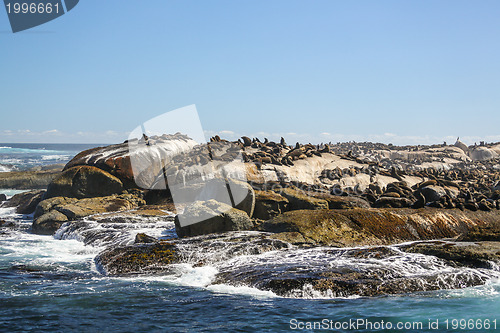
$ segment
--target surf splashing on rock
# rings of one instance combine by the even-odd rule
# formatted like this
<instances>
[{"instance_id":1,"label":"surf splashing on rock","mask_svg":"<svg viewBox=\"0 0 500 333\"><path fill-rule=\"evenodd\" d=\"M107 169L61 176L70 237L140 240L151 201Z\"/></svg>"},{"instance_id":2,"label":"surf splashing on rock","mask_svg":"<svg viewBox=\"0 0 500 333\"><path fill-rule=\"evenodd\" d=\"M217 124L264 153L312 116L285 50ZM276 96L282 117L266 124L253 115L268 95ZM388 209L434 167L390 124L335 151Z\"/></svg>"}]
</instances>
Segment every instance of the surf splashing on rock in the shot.
<instances>
[{"instance_id":1,"label":"surf splashing on rock","mask_svg":"<svg viewBox=\"0 0 500 333\"><path fill-rule=\"evenodd\" d=\"M105 261L103 267L94 266L93 257L108 250L138 246L150 246L146 244L134 244L135 236L142 233L164 240L176 250L176 261L168 265L168 270L134 272L124 279L156 279L172 285L202 288L216 293L245 294L256 296L315 299L322 298L352 298L438 290L442 289L481 290L500 277L500 270L493 263L489 269L459 266L434 256L402 251L409 244L355 248L309 247L293 245L273 238L269 233L245 231L206 235L184 239L175 238L173 216L151 217L114 214L92 217L65 224L57 231L55 237L39 236L27 233L31 220L25 216L17 215L10 209L3 212L15 222L17 229L9 231L12 237L3 242L2 251L16 263L12 266L15 271L32 270L55 272L73 270L71 274L87 274L89 268L94 272L106 272ZM489 290L497 290L493 283Z\"/></svg>"}]
</instances>

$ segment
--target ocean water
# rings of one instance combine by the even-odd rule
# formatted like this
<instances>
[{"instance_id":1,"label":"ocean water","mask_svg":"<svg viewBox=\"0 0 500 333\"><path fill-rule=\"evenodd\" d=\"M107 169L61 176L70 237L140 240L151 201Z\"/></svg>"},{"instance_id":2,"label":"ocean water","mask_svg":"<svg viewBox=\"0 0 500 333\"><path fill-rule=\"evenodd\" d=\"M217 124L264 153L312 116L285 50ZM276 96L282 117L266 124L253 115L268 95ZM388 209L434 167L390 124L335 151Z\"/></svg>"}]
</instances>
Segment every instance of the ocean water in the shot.
<instances>
[{"instance_id":1,"label":"ocean water","mask_svg":"<svg viewBox=\"0 0 500 333\"><path fill-rule=\"evenodd\" d=\"M350 332L388 332L397 331L432 332L450 332L465 331L452 329L452 321L469 323L472 318L475 324L490 322L490 331L494 332L494 320L498 320L500 305L500 280L491 278L484 286L395 296L365 298L330 298L312 294L307 297L279 297L271 292L244 286L213 284L214 277L220 268L216 265L194 267L188 264L179 265L179 273L172 276L151 276L116 278L101 275L93 259L103 248L104 243L86 244L74 233L59 232L55 237L34 235L29 232L30 216L16 215L12 208L0 208L0 218L12 222L14 226L0 229L0 332L27 332L79 331L100 332L224 332L284 332L315 324L319 331ZM131 236L138 232L159 236L173 232L173 222L165 222L158 227L147 223L132 231ZM391 330L383 328L382 323L394 325L411 325L411 329ZM336 325L345 325L353 321L360 324L354 329L335 329ZM434 324L438 320L439 330L429 329L429 320ZM245 261L244 255L237 260Z\"/></svg>"},{"instance_id":2,"label":"ocean water","mask_svg":"<svg viewBox=\"0 0 500 333\"><path fill-rule=\"evenodd\" d=\"M34 143L30 144L18 143L0 143L0 172L4 172L22 170L26 170L34 167L55 164L66 163L77 153L87 149L99 146L100 145L86 144L44 144Z\"/></svg>"},{"instance_id":3,"label":"ocean water","mask_svg":"<svg viewBox=\"0 0 500 333\"><path fill-rule=\"evenodd\" d=\"M438 271L453 275L463 273L462 269L447 266L433 257L397 254L389 259L358 259L346 257L343 250L319 249L289 249L285 252L273 251L256 255L242 254L229 257L224 246L209 246L207 250L186 243L184 249L190 258L206 260L207 264L201 266L193 264L195 260L176 265L173 274L161 276L146 276L117 278L104 275L93 259L106 247L132 243L136 233L142 232L158 237L173 237L175 233L172 217L143 219L133 223L96 223L87 219L76 225L65 225L53 236L34 235L30 231L32 216L15 214L14 208L0 208L0 220L4 221L0 231L0 332L258 332L319 331L342 332L500 332L500 271L497 266L484 285L466 288L380 297L336 297L305 289L286 297L280 297L271 292L243 284L220 284L215 281L216 274L232 268L258 267L264 271L268 266L319 269L325 265L371 267L383 266L407 274L430 274ZM66 149L49 149L51 153L39 152L39 165L45 162L41 156L65 155ZM485 270L468 270L472 274L484 274ZM28 160L26 156L19 154L18 160ZM16 169L22 165L11 164Z\"/></svg>"}]
</instances>

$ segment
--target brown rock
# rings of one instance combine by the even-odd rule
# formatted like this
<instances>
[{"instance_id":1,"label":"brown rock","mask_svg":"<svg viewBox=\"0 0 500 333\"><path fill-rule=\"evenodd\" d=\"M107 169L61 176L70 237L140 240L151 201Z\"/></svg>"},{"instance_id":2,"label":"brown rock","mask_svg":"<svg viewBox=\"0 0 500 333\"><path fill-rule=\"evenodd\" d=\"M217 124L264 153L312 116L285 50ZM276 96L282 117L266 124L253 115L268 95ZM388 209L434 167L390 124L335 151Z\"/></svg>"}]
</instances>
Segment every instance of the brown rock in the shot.
<instances>
[{"instance_id":1,"label":"brown rock","mask_svg":"<svg viewBox=\"0 0 500 333\"><path fill-rule=\"evenodd\" d=\"M36 191L31 191L20 193L15 195L8 201L3 205L6 207L16 207L16 213L21 214L30 214L34 212L38 204L42 199L45 193L45 190L34 190Z\"/></svg>"},{"instance_id":2,"label":"brown rock","mask_svg":"<svg viewBox=\"0 0 500 333\"><path fill-rule=\"evenodd\" d=\"M230 231L245 230L249 230L253 227L253 223L249 217L245 212L214 200L196 201L185 209L182 215L177 215L175 219L176 232L179 237L185 237Z\"/></svg>"},{"instance_id":3,"label":"brown rock","mask_svg":"<svg viewBox=\"0 0 500 333\"><path fill-rule=\"evenodd\" d=\"M43 234L52 234L61 226L63 222L70 220L74 220L95 214L129 210L145 204L144 200L133 195L129 194L123 194L104 197L89 198L81 199L58 197L50 198L41 202L37 207L35 214L35 219L33 223L33 232ZM65 221L61 214L65 216Z\"/></svg>"},{"instance_id":4,"label":"brown rock","mask_svg":"<svg viewBox=\"0 0 500 333\"><path fill-rule=\"evenodd\" d=\"M345 247L401 243L405 241L450 238L466 234L477 227L478 232L489 233L487 226L498 227L500 219L499 211L485 212L478 212L462 211L455 209L446 210L434 209L417 210L409 209L352 209L350 210L307 210L289 211L259 225L258 230L275 233L274 237L286 241L294 242L299 241L314 244Z\"/></svg>"},{"instance_id":5,"label":"brown rock","mask_svg":"<svg viewBox=\"0 0 500 333\"><path fill-rule=\"evenodd\" d=\"M309 210L324 209L328 209L329 205L327 201L323 199L319 199L309 196L307 192L292 188L285 188L280 194L284 197L289 201L289 210L300 210L305 209Z\"/></svg>"},{"instance_id":6,"label":"brown rock","mask_svg":"<svg viewBox=\"0 0 500 333\"><path fill-rule=\"evenodd\" d=\"M61 175L56 178L49 184L46 197L48 198L55 197L62 197L85 198L107 196L120 193L123 191L123 184L118 178L98 168L91 166L77 166L65 170Z\"/></svg>"},{"instance_id":7,"label":"brown rock","mask_svg":"<svg viewBox=\"0 0 500 333\"><path fill-rule=\"evenodd\" d=\"M267 220L276 216L282 213L287 210L288 206L288 200L282 196L272 191L255 191L255 208L253 217L259 219L263 220Z\"/></svg>"},{"instance_id":8,"label":"brown rock","mask_svg":"<svg viewBox=\"0 0 500 333\"><path fill-rule=\"evenodd\" d=\"M53 210L47 213L46 213L39 217L34 221L32 225L32 229L33 233L37 234L48 235L52 235L56 230L60 228L62 224L68 221L67 216L63 214L56 210Z\"/></svg>"}]
</instances>

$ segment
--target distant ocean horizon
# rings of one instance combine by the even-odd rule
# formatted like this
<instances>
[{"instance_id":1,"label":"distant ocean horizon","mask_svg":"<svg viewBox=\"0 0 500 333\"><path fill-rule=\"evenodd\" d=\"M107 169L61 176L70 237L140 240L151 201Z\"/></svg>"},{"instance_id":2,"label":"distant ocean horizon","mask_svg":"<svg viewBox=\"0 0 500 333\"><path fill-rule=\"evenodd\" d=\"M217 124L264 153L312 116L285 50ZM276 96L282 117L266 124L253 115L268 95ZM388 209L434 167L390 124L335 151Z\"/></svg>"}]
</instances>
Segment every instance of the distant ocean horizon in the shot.
<instances>
[{"instance_id":1,"label":"distant ocean horizon","mask_svg":"<svg viewBox=\"0 0 500 333\"><path fill-rule=\"evenodd\" d=\"M74 157L78 153L85 150L101 146L105 146L109 144L89 144L83 143L79 144L73 143L0 143L0 172L19 171L27 170L39 166L44 166L54 164L61 164L66 163Z\"/></svg>"}]
</instances>

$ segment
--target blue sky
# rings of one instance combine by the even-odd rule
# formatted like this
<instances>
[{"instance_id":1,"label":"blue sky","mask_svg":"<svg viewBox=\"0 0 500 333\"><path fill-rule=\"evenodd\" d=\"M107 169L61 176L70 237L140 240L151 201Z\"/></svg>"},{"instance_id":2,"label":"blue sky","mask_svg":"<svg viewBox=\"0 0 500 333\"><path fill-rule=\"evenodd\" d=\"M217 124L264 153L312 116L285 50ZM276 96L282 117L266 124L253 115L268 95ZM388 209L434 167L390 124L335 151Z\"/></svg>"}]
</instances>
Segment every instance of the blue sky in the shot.
<instances>
[{"instance_id":1,"label":"blue sky","mask_svg":"<svg viewBox=\"0 0 500 333\"><path fill-rule=\"evenodd\" d=\"M120 142L127 138L127 133L142 123L165 112L195 103L206 134L222 133L224 137L232 139L240 135L258 135L275 139L282 135L290 141L326 141L369 140L403 144L452 142L459 136L468 143L481 140L500 141L500 1L357 1L231 0L227 1L107 0L82 0L71 12L42 26L12 35L5 11L0 9L0 142Z\"/></svg>"}]
</instances>

